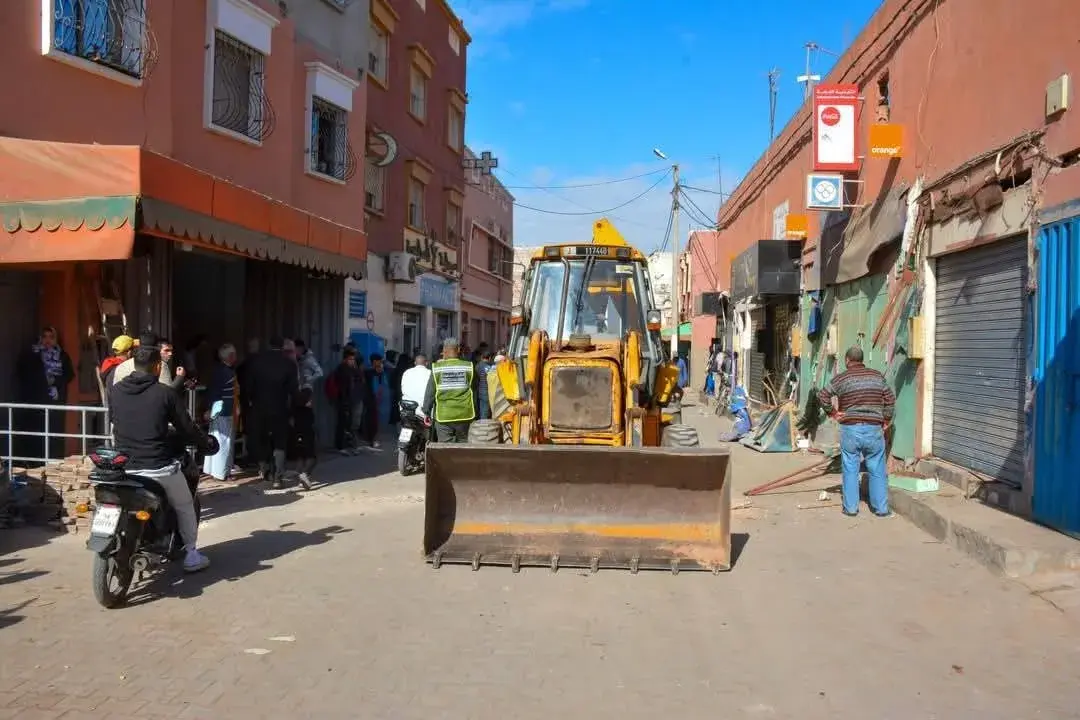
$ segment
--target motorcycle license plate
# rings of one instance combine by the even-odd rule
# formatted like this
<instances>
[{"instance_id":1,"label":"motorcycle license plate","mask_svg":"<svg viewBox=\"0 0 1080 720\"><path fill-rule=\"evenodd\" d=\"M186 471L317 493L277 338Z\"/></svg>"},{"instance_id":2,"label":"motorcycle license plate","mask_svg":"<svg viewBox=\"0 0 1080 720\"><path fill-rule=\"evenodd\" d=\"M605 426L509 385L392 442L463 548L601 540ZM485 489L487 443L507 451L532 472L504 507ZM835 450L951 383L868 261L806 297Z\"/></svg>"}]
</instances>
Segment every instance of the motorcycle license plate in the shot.
<instances>
[{"instance_id":1,"label":"motorcycle license plate","mask_svg":"<svg viewBox=\"0 0 1080 720\"><path fill-rule=\"evenodd\" d=\"M404 443L408 442L411 438L413 434L413 430L409 428L401 428L399 435L399 442Z\"/></svg>"},{"instance_id":2,"label":"motorcycle license plate","mask_svg":"<svg viewBox=\"0 0 1080 720\"><path fill-rule=\"evenodd\" d=\"M93 516L91 530L92 534L105 535L112 535L115 531L118 525L121 514L121 509L116 506L104 505L97 508Z\"/></svg>"}]
</instances>

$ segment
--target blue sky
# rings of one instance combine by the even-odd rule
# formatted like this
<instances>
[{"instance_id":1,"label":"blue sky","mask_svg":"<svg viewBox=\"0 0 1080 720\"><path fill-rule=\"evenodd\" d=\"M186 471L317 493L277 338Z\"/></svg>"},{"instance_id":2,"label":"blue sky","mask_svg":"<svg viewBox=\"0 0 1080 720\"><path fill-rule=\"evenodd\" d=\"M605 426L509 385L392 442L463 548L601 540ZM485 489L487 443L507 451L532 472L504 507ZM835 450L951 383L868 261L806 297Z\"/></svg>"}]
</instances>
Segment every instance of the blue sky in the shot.
<instances>
[{"instance_id":1,"label":"blue sky","mask_svg":"<svg viewBox=\"0 0 1080 720\"><path fill-rule=\"evenodd\" d=\"M834 0L821 6L794 0L735 2L727 0L450 0L474 39L469 51L467 140L473 151L491 150L500 160L499 176L523 205L575 215L558 215L515 208L515 244L528 245L587 238L593 211L610 208L632 199L662 177L654 175L625 182L567 189L552 187L607 182L663 167L651 154L656 146L682 167L683 183L704 189L730 191L767 146L769 105L767 73L772 66L780 70L776 127L778 133L802 102L802 87L795 81L805 68L805 43L812 41L831 51L841 52L880 5L880 0ZM660 244L668 217L670 181L630 205L609 214L631 242L648 251ZM690 192L703 212L714 218L719 199L716 194ZM826 75L835 57L820 51L813 58L815 74ZM680 236L697 225L684 212Z\"/></svg>"}]
</instances>

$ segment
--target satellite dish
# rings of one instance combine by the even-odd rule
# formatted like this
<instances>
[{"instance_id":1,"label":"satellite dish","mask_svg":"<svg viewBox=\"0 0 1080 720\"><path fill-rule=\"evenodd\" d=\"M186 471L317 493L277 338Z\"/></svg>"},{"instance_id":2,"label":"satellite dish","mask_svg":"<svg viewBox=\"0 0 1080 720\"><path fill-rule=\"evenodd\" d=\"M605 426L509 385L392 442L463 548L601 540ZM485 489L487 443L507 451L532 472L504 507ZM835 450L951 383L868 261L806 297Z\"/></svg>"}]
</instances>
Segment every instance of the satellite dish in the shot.
<instances>
[{"instance_id":1,"label":"satellite dish","mask_svg":"<svg viewBox=\"0 0 1080 720\"><path fill-rule=\"evenodd\" d=\"M377 167L385 167L392 163L396 158L398 154L398 145L396 141L389 133L383 132L377 132L370 135L369 148L370 154L379 159L373 163Z\"/></svg>"}]
</instances>

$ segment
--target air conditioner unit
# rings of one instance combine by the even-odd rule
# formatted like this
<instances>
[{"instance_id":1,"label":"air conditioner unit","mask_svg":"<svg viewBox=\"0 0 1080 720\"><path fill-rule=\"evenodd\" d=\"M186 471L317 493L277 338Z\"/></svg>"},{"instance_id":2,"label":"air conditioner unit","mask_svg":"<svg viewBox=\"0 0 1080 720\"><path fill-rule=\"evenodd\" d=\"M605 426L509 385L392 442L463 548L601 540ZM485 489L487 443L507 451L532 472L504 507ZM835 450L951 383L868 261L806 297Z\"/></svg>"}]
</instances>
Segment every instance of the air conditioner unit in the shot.
<instances>
[{"instance_id":1,"label":"air conditioner unit","mask_svg":"<svg viewBox=\"0 0 1080 720\"><path fill-rule=\"evenodd\" d=\"M418 274L417 267L416 257L408 252L399 251L390 253L386 262L386 279L391 282L398 283L414 283Z\"/></svg>"},{"instance_id":2,"label":"air conditioner unit","mask_svg":"<svg viewBox=\"0 0 1080 720\"><path fill-rule=\"evenodd\" d=\"M694 316L709 315L719 316L723 314L722 293L716 292L700 293L694 297L693 312Z\"/></svg>"}]
</instances>

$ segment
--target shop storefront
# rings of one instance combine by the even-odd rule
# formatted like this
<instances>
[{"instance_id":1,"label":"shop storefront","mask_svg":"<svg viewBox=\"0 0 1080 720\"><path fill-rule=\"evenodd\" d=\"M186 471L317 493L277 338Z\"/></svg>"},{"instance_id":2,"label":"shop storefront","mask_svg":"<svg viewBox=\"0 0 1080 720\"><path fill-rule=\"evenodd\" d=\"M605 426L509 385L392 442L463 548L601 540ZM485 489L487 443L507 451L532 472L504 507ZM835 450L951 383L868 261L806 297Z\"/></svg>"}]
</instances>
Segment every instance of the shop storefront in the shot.
<instances>
[{"instance_id":1,"label":"shop storefront","mask_svg":"<svg viewBox=\"0 0 1080 720\"><path fill-rule=\"evenodd\" d=\"M801 285L801 242L796 240L761 240L736 257L732 263L731 300L733 307L735 347L739 355L737 367L739 381L754 401L767 405L774 405L784 401L791 392L796 360L791 348L792 328L798 326L798 307Z\"/></svg>"},{"instance_id":2,"label":"shop storefront","mask_svg":"<svg viewBox=\"0 0 1080 720\"><path fill-rule=\"evenodd\" d=\"M332 362L343 321L343 277L365 275L366 239L361 231L332 223L141 148L45 142L0 138L0 182L6 202L0 203L0 221L6 237L0 260L0 296L11 300L24 318L4 330L10 335L36 334L41 325L54 325L76 372L65 398L69 404L99 404L101 399L95 371L116 335L152 330L181 346L203 339L205 366L213 365L215 347L227 341L243 348L246 338L303 337L323 362Z\"/></svg>"}]
</instances>

